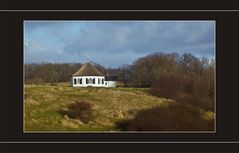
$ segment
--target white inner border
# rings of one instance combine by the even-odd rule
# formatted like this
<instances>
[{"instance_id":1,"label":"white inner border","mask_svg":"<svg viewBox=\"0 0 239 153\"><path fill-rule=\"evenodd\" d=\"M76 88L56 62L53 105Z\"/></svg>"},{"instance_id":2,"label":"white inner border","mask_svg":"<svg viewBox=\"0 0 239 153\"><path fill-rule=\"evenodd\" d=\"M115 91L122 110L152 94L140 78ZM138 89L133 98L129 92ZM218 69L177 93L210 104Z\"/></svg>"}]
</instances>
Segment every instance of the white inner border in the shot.
<instances>
[{"instance_id":1,"label":"white inner border","mask_svg":"<svg viewBox=\"0 0 239 153\"><path fill-rule=\"evenodd\" d=\"M24 53L23 60L23 133L216 133L216 87L216 20L23 20L23 55ZM24 84L25 86L25 65L24 67L25 61L25 47L24 43L25 35L24 37L25 31L25 22L213 22L214 24L214 60L215 64L214 77L214 112L215 116L214 123L214 131L112 131L114 132L106 131L25 131L24 117L25 109L24 103L25 91Z\"/></svg>"},{"instance_id":2,"label":"white inner border","mask_svg":"<svg viewBox=\"0 0 239 153\"><path fill-rule=\"evenodd\" d=\"M214 42L215 40L214 53L215 66L214 75L214 111L215 115L214 126L214 131L139 131L116 131L112 132L108 131L100 131L102 132L96 131L25 131L24 124L24 114L25 110L24 101L25 93L24 95L25 87L24 89L25 75L25 65L24 67L25 61L25 55L24 48L23 49L23 55L24 53L23 60L23 133L114 133L163 133L216 133L216 121L217 117L216 112L216 46L216 20L76 20L56 20L50 19L52 20L23 20L23 45L24 43L24 37L25 31L24 33L25 28L24 23L25 21L29 22L214 22ZM86 10L89 11L103 11L101 10ZM147 141L145 142L155 143L157 141L149 142L151 141ZM129 142L125 141L124 140L124 143L130 143L134 141ZM113 141L117 143L121 141ZM170 142L175 143L175 141L169 141ZM112 11L110 10L102 10L105 11ZM162 141L158 142L162 144ZM16 10L10 10L13 11L18 11ZM128 11L126 10L120 10L123 11ZM139 10L132 10L134 11L138 11ZM50 141L49 143L53 142L54 141ZM196 142L195 140L191 143ZM77 10L80 11L84 11L82 10ZM145 10L141 10L139 11L144 11ZM177 142L181 143L179 142L181 141L176 141ZM45 11L47 10L43 10L41 11ZM53 11L57 11L59 10L55 10ZM172 11L176 11L178 10L174 10ZM95 142L97 141L93 141L91 142ZM86 142L84 143L88 143L90 142ZM102 143L106 143L108 142L104 142ZM31 10L26 10L29 11ZM117 11L119 10L114 10ZM186 10L189 11L191 10ZM201 10L204 11L206 10Z\"/></svg>"}]
</instances>

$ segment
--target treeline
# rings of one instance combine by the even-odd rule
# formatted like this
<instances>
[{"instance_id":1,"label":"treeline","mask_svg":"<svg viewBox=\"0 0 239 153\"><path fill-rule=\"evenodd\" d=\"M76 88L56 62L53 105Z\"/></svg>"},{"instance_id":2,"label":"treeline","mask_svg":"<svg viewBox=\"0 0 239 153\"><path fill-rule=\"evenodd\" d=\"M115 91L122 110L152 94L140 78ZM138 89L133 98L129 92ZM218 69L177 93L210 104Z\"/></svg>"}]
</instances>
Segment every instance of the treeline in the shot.
<instances>
[{"instance_id":1,"label":"treeline","mask_svg":"<svg viewBox=\"0 0 239 153\"><path fill-rule=\"evenodd\" d=\"M71 76L81 65L80 63L76 63L72 64L68 63L61 64L43 63L39 64L25 64L25 83L30 84L52 83L59 82L66 82L70 81Z\"/></svg>"},{"instance_id":2,"label":"treeline","mask_svg":"<svg viewBox=\"0 0 239 153\"><path fill-rule=\"evenodd\" d=\"M174 99L178 102L185 102L205 108L213 111L214 105L214 73L215 65L214 61L204 58L200 59L190 54L186 54L180 55L174 53L172 54L164 54L160 53L151 55L141 58L134 62L132 69L132 76L138 78L134 80L134 84L137 80L141 86L151 86L151 93L157 96L162 97Z\"/></svg>"},{"instance_id":3,"label":"treeline","mask_svg":"<svg viewBox=\"0 0 239 153\"><path fill-rule=\"evenodd\" d=\"M214 79L215 61L204 58L199 58L187 53L180 55L176 53L167 54L160 52L137 59L132 65L124 65L119 68L112 69L104 67L94 62L93 65L105 74L116 75L118 76L118 81L122 83L122 86L137 87L150 87L150 92L155 95L161 97L170 98L182 103L184 102L199 106L213 111L214 102ZM61 64L44 63L40 64L25 64L25 83L46 83L65 82L70 81L72 75L81 67L81 63L69 63Z\"/></svg>"},{"instance_id":4,"label":"treeline","mask_svg":"<svg viewBox=\"0 0 239 153\"><path fill-rule=\"evenodd\" d=\"M66 82L70 82L71 80L72 74L73 74L83 65L80 63L62 63L64 64L56 63L42 63L38 64L35 63L31 64L25 64L25 83L28 84L36 84L49 83ZM102 72L105 73L106 73L106 69L102 66L96 63L94 63L92 62L93 65Z\"/></svg>"},{"instance_id":5,"label":"treeline","mask_svg":"<svg viewBox=\"0 0 239 153\"><path fill-rule=\"evenodd\" d=\"M182 103L188 103L205 108L205 109L213 111L214 107L214 79L215 61L204 57L202 58L198 58L192 55L187 53L180 55L176 53L166 54L160 52L143 57L138 59L131 65L125 65L118 69L115 73L119 76L119 80L123 82L125 86L142 87L150 87L150 92L155 95L161 97L170 98Z\"/></svg>"}]
</instances>

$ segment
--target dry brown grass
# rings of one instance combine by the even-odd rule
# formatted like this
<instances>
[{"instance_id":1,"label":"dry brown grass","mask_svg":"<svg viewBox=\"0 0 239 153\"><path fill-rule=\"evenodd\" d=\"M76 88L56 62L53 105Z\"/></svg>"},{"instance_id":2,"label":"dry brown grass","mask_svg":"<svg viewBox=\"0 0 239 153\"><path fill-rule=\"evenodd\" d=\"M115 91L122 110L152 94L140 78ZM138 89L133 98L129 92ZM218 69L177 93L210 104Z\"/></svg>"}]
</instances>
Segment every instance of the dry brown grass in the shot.
<instances>
[{"instance_id":1,"label":"dry brown grass","mask_svg":"<svg viewBox=\"0 0 239 153\"><path fill-rule=\"evenodd\" d=\"M24 127L26 131L117 131L122 129L117 127L115 123L122 120L128 120L132 119L136 116L137 112L144 110L149 109L156 107L162 107L171 105L176 102L169 99L160 98L153 96L149 93L149 89L141 88L74 88L67 85L68 84L61 83L61 84L52 86L48 84L46 85L25 85L25 93L26 95L24 105ZM93 118L87 122L84 123L80 120L68 117L67 120L65 116L68 110L67 107L70 104L74 103L76 101L85 101L92 105L92 114Z\"/></svg>"}]
</instances>

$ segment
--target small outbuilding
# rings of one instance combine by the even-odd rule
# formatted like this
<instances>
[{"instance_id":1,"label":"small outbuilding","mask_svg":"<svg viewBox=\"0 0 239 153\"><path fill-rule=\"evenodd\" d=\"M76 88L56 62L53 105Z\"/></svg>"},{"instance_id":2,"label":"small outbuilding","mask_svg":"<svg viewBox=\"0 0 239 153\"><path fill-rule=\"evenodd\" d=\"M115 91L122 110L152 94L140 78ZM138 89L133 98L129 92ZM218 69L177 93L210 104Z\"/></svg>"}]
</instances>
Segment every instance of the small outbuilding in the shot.
<instances>
[{"instance_id":1,"label":"small outbuilding","mask_svg":"<svg viewBox=\"0 0 239 153\"><path fill-rule=\"evenodd\" d=\"M92 65L93 64L87 63L85 64L83 64L79 70L74 74L73 73L72 80L72 86L75 87L116 87L117 76L113 76L109 75L106 76Z\"/></svg>"}]
</instances>

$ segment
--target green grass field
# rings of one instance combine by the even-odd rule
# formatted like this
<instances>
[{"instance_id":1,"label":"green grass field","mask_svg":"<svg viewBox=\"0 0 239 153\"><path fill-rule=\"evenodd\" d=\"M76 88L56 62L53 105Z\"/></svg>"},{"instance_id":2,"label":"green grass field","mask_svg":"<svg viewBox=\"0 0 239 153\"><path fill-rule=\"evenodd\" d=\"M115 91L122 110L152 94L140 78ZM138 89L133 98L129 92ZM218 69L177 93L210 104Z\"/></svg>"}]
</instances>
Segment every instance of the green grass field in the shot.
<instances>
[{"instance_id":1,"label":"green grass field","mask_svg":"<svg viewBox=\"0 0 239 153\"><path fill-rule=\"evenodd\" d=\"M151 108L158 106L163 107L174 103L175 102L169 99L160 98L153 96L149 93L149 89L145 88L73 88L66 84L57 84L55 85L25 85L24 115L24 128L25 132L44 131L57 131L55 132L63 131L65 132L70 131L121 131L117 127L115 123L120 121L134 118L136 113L140 110ZM67 111L67 105L73 103L78 100L82 100L92 104L93 119L87 124L80 121L80 120L70 118L63 112Z\"/></svg>"}]
</instances>

